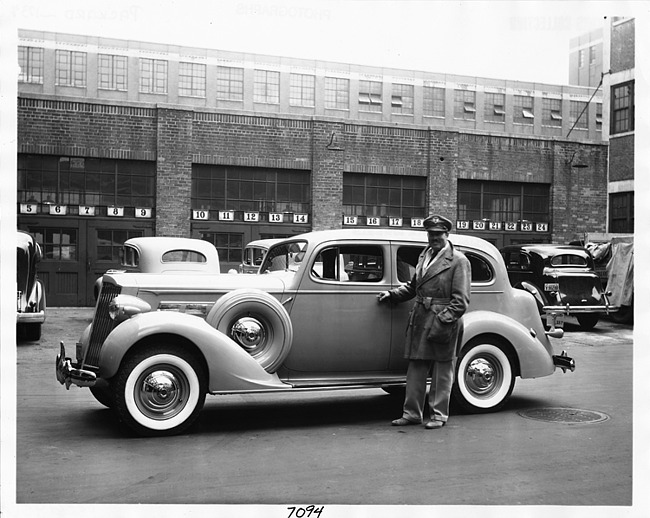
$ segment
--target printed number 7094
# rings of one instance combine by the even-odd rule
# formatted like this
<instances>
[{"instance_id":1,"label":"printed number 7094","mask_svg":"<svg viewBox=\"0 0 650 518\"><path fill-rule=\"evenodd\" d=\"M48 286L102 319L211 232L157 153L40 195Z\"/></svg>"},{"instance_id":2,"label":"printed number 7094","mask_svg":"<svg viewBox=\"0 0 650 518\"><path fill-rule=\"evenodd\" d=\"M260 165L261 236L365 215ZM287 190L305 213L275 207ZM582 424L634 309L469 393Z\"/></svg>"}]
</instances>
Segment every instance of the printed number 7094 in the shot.
<instances>
[{"instance_id":1,"label":"printed number 7094","mask_svg":"<svg viewBox=\"0 0 650 518\"><path fill-rule=\"evenodd\" d=\"M321 517L321 514L324 509L324 506L319 507L312 505L305 507L290 507L286 508L291 511L287 518L293 518L291 517L300 518L310 518L312 515L315 516Z\"/></svg>"}]
</instances>

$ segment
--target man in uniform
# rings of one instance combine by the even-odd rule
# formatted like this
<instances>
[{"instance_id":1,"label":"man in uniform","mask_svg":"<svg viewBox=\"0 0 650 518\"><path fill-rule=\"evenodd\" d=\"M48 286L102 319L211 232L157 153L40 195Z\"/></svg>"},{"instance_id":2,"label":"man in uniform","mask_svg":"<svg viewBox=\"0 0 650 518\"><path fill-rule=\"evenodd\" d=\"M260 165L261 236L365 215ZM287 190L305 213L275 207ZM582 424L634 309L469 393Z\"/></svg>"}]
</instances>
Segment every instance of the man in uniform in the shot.
<instances>
[{"instance_id":1,"label":"man in uniform","mask_svg":"<svg viewBox=\"0 0 650 518\"><path fill-rule=\"evenodd\" d=\"M381 292L378 296L379 301L403 302L415 298L415 303L410 312L405 344L405 358L409 359L403 415L391 423L396 427L423 423L423 411L427 398L426 388L428 375L432 376L430 391L428 398L430 421L424 426L428 429L441 429L448 420L451 390L454 379L455 365L463 330L462 317L469 305L470 295L471 267L468 259L449 242L448 238L452 225L450 220L439 215L434 215L424 219L423 226L427 233L429 246L420 255L413 278L406 284L392 290Z\"/></svg>"}]
</instances>

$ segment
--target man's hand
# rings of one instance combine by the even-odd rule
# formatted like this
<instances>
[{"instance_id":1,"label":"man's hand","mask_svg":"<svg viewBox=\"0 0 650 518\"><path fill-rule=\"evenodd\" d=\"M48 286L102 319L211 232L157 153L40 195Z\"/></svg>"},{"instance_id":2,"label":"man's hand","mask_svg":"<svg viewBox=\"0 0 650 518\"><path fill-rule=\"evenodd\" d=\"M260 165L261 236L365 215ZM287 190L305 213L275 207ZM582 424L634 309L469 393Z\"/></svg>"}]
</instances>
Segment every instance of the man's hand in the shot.
<instances>
[{"instance_id":1,"label":"man's hand","mask_svg":"<svg viewBox=\"0 0 650 518\"><path fill-rule=\"evenodd\" d=\"M382 291L384 292L380 292L377 296L378 302L381 302L387 299L390 299L390 293L387 291Z\"/></svg>"}]
</instances>

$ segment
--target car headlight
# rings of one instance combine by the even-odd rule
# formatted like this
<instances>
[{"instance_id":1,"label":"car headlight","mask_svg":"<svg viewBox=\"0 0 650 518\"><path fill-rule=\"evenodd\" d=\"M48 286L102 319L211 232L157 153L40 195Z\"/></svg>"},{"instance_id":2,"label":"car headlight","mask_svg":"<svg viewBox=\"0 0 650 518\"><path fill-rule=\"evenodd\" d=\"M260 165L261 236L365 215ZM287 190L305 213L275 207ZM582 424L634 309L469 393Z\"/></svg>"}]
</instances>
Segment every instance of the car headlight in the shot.
<instances>
[{"instance_id":1,"label":"car headlight","mask_svg":"<svg viewBox=\"0 0 650 518\"><path fill-rule=\"evenodd\" d=\"M117 295L109 304L109 314L110 318L118 322L121 322L141 313L145 313L151 311L151 306L146 302L140 298L129 295Z\"/></svg>"}]
</instances>

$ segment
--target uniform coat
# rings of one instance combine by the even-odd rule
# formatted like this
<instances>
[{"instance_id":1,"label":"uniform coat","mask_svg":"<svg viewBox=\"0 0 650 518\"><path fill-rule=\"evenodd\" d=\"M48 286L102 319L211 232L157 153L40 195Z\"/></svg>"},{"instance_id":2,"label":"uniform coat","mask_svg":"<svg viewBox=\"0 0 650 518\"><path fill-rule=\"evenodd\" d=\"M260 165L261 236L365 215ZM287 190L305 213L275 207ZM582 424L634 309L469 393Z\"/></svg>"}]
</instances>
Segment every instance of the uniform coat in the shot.
<instances>
[{"instance_id":1,"label":"uniform coat","mask_svg":"<svg viewBox=\"0 0 650 518\"><path fill-rule=\"evenodd\" d=\"M423 264L428 248L420 255L414 276L408 283L389 292L392 301L401 302L416 298L416 302L410 312L405 343L405 358L411 360L424 360L449 361L456 358L463 327L461 318L469 305L470 297L471 269L469 261L462 252L455 250L451 242L447 242L449 246L440 252L443 256L439 258L425 270Z\"/></svg>"}]
</instances>

